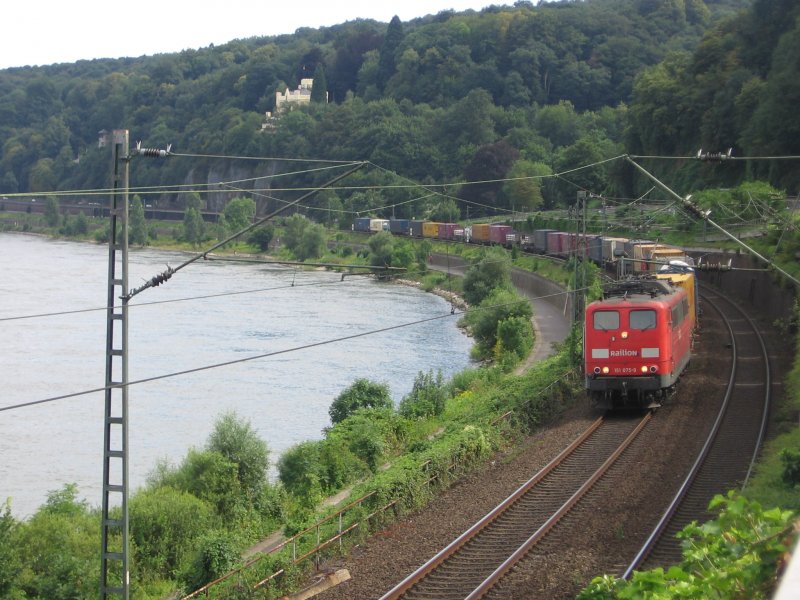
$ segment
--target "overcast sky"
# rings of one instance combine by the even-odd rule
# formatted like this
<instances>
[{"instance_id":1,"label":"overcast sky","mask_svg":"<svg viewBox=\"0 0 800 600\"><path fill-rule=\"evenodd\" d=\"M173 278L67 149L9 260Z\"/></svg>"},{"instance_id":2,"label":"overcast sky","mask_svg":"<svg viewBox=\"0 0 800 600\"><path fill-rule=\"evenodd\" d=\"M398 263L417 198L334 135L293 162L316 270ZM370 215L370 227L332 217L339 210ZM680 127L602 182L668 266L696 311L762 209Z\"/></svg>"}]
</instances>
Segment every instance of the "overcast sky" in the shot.
<instances>
[{"instance_id":1,"label":"overcast sky","mask_svg":"<svg viewBox=\"0 0 800 600\"><path fill-rule=\"evenodd\" d=\"M397 1L309 0L225 0L218 2L175 0L12 0L4 4L2 26L0 30L0 68L60 63L97 58L136 57L219 45L238 38L293 33L297 28L328 26L359 18L369 18L388 23L395 14L403 21L449 9L460 11L470 9L479 10L486 6L510 4L514 1L468 0L401 0Z\"/></svg>"}]
</instances>

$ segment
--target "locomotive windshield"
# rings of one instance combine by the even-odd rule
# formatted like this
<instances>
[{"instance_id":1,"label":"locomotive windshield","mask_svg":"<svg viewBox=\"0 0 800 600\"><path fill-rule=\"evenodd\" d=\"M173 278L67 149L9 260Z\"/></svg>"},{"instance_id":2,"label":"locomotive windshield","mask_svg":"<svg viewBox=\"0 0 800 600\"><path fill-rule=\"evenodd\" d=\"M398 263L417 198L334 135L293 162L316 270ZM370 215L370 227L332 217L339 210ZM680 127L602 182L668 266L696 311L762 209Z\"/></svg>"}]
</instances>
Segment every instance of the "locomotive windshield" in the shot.
<instances>
[{"instance_id":1,"label":"locomotive windshield","mask_svg":"<svg viewBox=\"0 0 800 600\"><path fill-rule=\"evenodd\" d=\"M594 329L606 331L609 330L615 330L619 328L620 324L620 317L618 311L596 311L593 315L593 321Z\"/></svg>"},{"instance_id":2,"label":"locomotive windshield","mask_svg":"<svg viewBox=\"0 0 800 600\"><path fill-rule=\"evenodd\" d=\"M656 310L632 310L629 315L630 327L631 329L642 330L652 329L656 327Z\"/></svg>"}]
</instances>

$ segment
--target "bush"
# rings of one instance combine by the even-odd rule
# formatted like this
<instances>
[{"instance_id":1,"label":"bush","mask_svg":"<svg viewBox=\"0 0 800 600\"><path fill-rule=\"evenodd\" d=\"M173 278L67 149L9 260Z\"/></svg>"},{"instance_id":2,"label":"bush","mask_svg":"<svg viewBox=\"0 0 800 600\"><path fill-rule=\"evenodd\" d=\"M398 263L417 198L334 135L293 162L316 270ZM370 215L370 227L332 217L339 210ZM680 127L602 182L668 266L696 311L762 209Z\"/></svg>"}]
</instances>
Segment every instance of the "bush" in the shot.
<instances>
[{"instance_id":1,"label":"bush","mask_svg":"<svg viewBox=\"0 0 800 600\"><path fill-rule=\"evenodd\" d=\"M190 449L179 468L166 471L162 476L161 484L171 485L176 488L190 493L212 505L220 516L228 520L232 519L235 515L237 507L243 503L240 483L238 477L238 465L227 458L219 452Z\"/></svg>"},{"instance_id":2,"label":"bush","mask_svg":"<svg viewBox=\"0 0 800 600\"><path fill-rule=\"evenodd\" d=\"M504 354L513 354L519 359L525 357L533 346L534 338L533 331L530 319L522 317L510 317L499 322L497 326L497 343L495 349L495 359L501 359Z\"/></svg>"},{"instance_id":3,"label":"bush","mask_svg":"<svg viewBox=\"0 0 800 600\"><path fill-rule=\"evenodd\" d=\"M400 414L407 418L419 418L440 415L444 410L447 393L443 381L442 371L438 372L435 378L432 370L427 373L419 372L414 382L411 392L402 399L399 408Z\"/></svg>"},{"instance_id":4,"label":"bush","mask_svg":"<svg viewBox=\"0 0 800 600\"><path fill-rule=\"evenodd\" d=\"M471 310L465 317L465 322L470 328L476 342L475 352L482 358L490 357L498 341L498 326L504 320L516 317L529 321L532 316L532 308L529 302L514 292L501 288L497 288L490 293L480 305L478 309Z\"/></svg>"},{"instance_id":5,"label":"bush","mask_svg":"<svg viewBox=\"0 0 800 600\"><path fill-rule=\"evenodd\" d=\"M256 247L261 251L267 251L275 233L275 228L271 223L254 230L248 237L247 242Z\"/></svg>"},{"instance_id":6,"label":"bush","mask_svg":"<svg viewBox=\"0 0 800 600\"><path fill-rule=\"evenodd\" d=\"M393 402L391 398L388 385L370 381L364 378L359 378L354 383L339 394L334 400L329 409L329 415L334 426L361 408L393 408Z\"/></svg>"},{"instance_id":7,"label":"bush","mask_svg":"<svg viewBox=\"0 0 800 600\"><path fill-rule=\"evenodd\" d=\"M145 573L170 578L176 576L183 564L185 559L194 549L198 535L213 525L215 520L213 507L189 493L170 487L159 487L138 492L130 500L130 528L137 568Z\"/></svg>"},{"instance_id":8,"label":"bush","mask_svg":"<svg viewBox=\"0 0 800 600\"><path fill-rule=\"evenodd\" d=\"M796 487L800 482L800 450L784 448L779 455L782 466L782 480L788 487Z\"/></svg>"},{"instance_id":9,"label":"bush","mask_svg":"<svg viewBox=\"0 0 800 600\"><path fill-rule=\"evenodd\" d=\"M308 441L294 446L286 450L281 456L277 465L280 480L287 490L295 496L306 502L310 506L314 506L321 495L322 466L320 453L321 447L320 442Z\"/></svg>"},{"instance_id":10,"label":"bush","mask_svg":"<svg viewBox=\"0 0 800 600\"><path fill-rule=\"evenodd\" d=\"M204 534L196 542L197 549L191 563L180 577L189 590L195 590L223 575L234 567L240 559L240 554L234 539L230 533L223 531L211 531Z\"/></svg>"},{"instance_id":11,"label":"bush","mask_svg":"<svg viewBox=\"0 0 800 600\"><path fill-rule=\"evenodd\" d=\"M695 521L677 535L683 539L683 559L680 566L673 566L666 572L661 568L645 572L635 572L631 580L627 581L608 576L597 577L576 597L580 600L623 598L769 598L775 581L778 564L791 542L792 512L777 509L765 510L756 502L750 502L732 491L725 497L717 495L710 504L710 509L720 508L719 518L699 526Z\"/></svg>"},{"instance_id":12,"label":"bush","mask_svg":"<svg viewBox=\"0 0 800 600\"><path fill-rule=\"evenodd\" d=\"M45 505L28 521L14 528L11 533L19 564L25 565L16 578L16 586L23 592L17 598L46 598L50 600L66 600L95 597L99 578L98 541L100 537L100 520L98 515L89 511L86 503L77 500L77 487L70 483L57 492L51 492Z\"/></svg>"}]
</instances>

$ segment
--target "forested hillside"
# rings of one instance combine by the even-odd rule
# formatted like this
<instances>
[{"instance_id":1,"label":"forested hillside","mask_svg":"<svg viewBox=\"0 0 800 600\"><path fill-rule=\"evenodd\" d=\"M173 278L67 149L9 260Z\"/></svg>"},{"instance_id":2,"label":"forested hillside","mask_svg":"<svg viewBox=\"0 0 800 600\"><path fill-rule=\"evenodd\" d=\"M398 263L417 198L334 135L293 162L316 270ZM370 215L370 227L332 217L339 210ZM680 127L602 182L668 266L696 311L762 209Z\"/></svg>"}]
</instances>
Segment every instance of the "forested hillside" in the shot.
<instances>
[{"instance_id":1,"label":"forested hillside","mask_svg":"<svg viewBox=\"0 0 800 600\"><path fill-rule=\"evenodd\" d=\"M492 7L479 12L446 12L408 22L354 21L327 28L299 30L292 35L237 40L221 46L148 57L93 61L0 71L0 194L109 187L109 149L98 147L98 132L122 128L149 147L166 147L187 154L372 161L379 168L363 169L354 179L357 185L397 183L395 174L421 183L494 180L560 172L628 152L674 155L735 147L737 153L798 153L791 122L798 55L797 2L788 0L590 0ZM467 200L474 216L510 208L527 209L573 201L576 188L627 197L637 192L629 172L618 163L558 180L527 180L454 187L449 192ZM248 162L194 157L132 162L132 186L145 186L228 181L301 169L273 161ZM328 192L319 199L327 207L357 210L419 197L419 191L369 191ZM264 114L275 109L275 92L294 88L307 76L324 83L331 98L269 119ZM240 184L246 189L320 184L332 176L323 173ZM752 168L781 185L792 185L791 174L762 162ZM682 181L714 183L716 170L691 167ZM410 204L406 214L454 209L437 201ZM219 209L231 195L222 192L205 197L209 207ZM165 193L158 200L182 206L181 194ZM726 183L746 177L741 168L724 176Z\"/></svg>"}]
</instances>

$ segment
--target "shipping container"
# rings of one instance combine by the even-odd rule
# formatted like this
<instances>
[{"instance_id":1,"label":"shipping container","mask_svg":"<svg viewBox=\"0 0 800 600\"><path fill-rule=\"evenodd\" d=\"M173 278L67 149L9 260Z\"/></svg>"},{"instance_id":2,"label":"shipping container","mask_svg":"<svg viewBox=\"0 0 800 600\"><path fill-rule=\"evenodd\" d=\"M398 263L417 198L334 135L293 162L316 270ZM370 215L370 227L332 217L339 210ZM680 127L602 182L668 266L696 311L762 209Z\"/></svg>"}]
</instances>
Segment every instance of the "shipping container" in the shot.
<instances>
[{"instance_id":1,"label":"shipping container","mask_svg":"<svg viewBox=\"0 0 800 600\"><path fill-rule=\"evenodd\" d=\"M410 235L410 219L390 219L389 224L389 231L394 234L401 235Z\"/></svg>"},{"instance_id":2,"label":"shipping container","mask_svg":"<svg viewBox=\"0 0 800 600\"><path fill-rule=\"evenodd\" d=\"M489 239L490 243L505 245L506 243L506 235L512 232L512 229L510 225L493 224L489 226Z\"/></svg>"},{"instance_id":3,"label":"shipping container","mask_svg":"<svg viewBox=\"0 0 800 600\"><path fill-rule=\"evenodd\" d=\"M610 237L603 236L602 239L602 263L606 265L613 265L624 253L624 245L626 241L626 238Z\"/></svg>"},{"instance_id":4,"label":"shipping container","mask_svg":"<svg viewBox=\"0 0 800 600\"><path fill-rule=\"evenodd\" d=\"M690 266L694 266L694 262L692 258L685 253L682 249L663 245L658 245L650 254L649 258L651 262L657 264L651 265L651 269L657 269L659 264L667 264L671 261L677 260L685 263Z\"/></svg>"},{"instance_id":5,"label":"shipping container","mask_svg":"<svg viewBox=\"0 0 800 600\"><path fill-rule=\"evenodd\" d=\"M435 222L425 221L422 226L422 236L425 238L438 238L438 229L439 223Z\"/></svg>"},{"instance_id":6,"label":"shipping container","mask_svg":"<svg viewBox=\"0 0 800 600\"><path fill-rule=\"evenodd\" d=\"M354 222L354 231L365 232L370 232L370 223L371 219L368 217L357 217Z\"/></svg>"},{"instance_id":7,"label":"shipping container","mask_svg":"<svg viewBox=\"0 0 800 600\"><path fill-rule=\"evenodd\" d=\"M490 224L486 223L481 224L474 224L470 227L472 228L471 241L475 243L489 243L489 230Z\"/></svg>"},{"instance_id":8,"label":"shipping container","mask_svg":"<svg viewBox=\"0 0 800 600\"><path fill-rule=\"evenodd\" d=\"M603 239L602 236L588 236L588 256L589 260L599 265L603 263L603 247L602 243Z\"/></svg>"},{"instance_id":9,"label":"shipping container","mask_svg":"<svg viewBox=\"0 0 800 600\"><path fill-rule=\"evenodd\" d=\"M568 258L569 234L564 232L556 231L552 231L547 234L547 254L555 257L564 259Z\"/></svg>"},{"instance_id":10,"label":"shipping container","mask_svg":"<svg viewBox=\"0 0 800 600\"><path fill-rule=\"evenodd\" d=\"M438 223L438 233L437 238L444 240L453 240L455 236L454 233L459 226L457 223Z\"/></svg>"},{"instance_id":11,"label":"shipping container","mask_svg":"<svg viewBox=\"0 0 800 600\"><path fill-rule=\"evenodd\" d=\"M544 254L547 250L547 235L556 230L550 229L539 229L533 231L533 243L534 251Z\"/></svg>"},{"instance_id":12,"label":"shipping container","mask_svg":"<svg viewBox=\"0 0 800 600\"><path fill-rule=\"evenodd\" d=\"M389 220L385 219L371 219L370 221L369 230L374 233L376 232L387 231L389 230Z\"/></svg>"},{"instance_id":13,"label":"shipping container","mask_svg":"<svg viewBox=\"0 0 800 600\"><path fill-rule=\"evenodd\" d=\"M420 238L423 237L423 226L426 221L420 220L410 220L410 234L411 236Z\"/></svg>"},{"instance_id":14,"label":"shipping container","mask_svg":"<svg viewBox=\"0 0 800 600\"><path fill-rule=\"evenodd\" d=\"M648 266L647 259L652 251L658 245L652 242L648 243L641 243L633 244L631 248L633 253L632 270L635 272L642 272L648 270Z\"/></svg>"}]
</instances>

